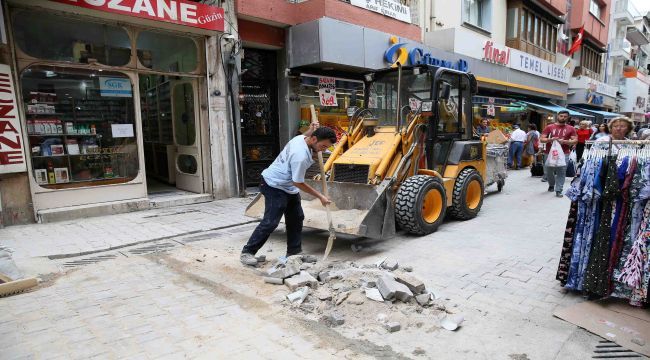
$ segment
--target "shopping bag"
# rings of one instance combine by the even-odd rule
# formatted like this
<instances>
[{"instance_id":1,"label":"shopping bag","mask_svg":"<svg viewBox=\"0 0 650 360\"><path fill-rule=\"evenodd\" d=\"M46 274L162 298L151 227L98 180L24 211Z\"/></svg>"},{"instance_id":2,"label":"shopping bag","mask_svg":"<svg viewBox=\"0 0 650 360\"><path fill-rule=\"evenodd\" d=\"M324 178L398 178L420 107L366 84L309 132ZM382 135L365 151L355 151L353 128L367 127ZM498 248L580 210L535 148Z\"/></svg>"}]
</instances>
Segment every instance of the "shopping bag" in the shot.
<instances>
[{"instance_id":1,"label":"shopping bag","mask_svg":"<svg viewBox=\"0 0 650 360\"><path fill-rule=\"evenodd\" d=\"M575 165L576 163L570 158L568 159L566 170L566 177L571 178L575 177L576 175L576 170Z\"/></svg>"},{"instance_id":2,"label":"shopping bag","mask_svg":"<svg viewBox=\"0 0 650 360\"><path fill-rule=\"evenodd\" d=\"M577 157L576 150L574 149L570 152L569 158L575 165L577 162ZM568 164L567 165L568 167Z\"/></svg>"},{"instance_id":3,"label":"shopping bag","mask_svg":"<svg viewBox=\"0 0 650 360\"><path fill-rule=\"evenodd\" d=\"M564 152L560 143L556 140L554 140L546 161L546 166L551 167L562 167L566 166L566 161Z\"/></svg>"}]
</instances>

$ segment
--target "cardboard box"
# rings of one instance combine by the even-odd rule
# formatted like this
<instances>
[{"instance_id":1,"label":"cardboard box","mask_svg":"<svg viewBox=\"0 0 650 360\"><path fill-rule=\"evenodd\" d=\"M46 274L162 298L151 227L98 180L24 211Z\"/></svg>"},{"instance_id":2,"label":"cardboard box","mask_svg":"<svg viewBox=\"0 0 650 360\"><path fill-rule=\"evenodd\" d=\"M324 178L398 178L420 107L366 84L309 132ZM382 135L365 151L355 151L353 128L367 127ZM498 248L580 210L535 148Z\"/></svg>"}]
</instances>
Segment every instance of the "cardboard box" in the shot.
<instances>
[{"instance_id":1,"label":"cardboard box","mask_svg":"<svg viewBox=\"0 0 650 360\"><path fill-rule=\"evenodd\" d=\"M508 140L504 134L499 130L493 130L487 135L486 139L487 143L492 144L505 144Z\"/></svg>"}]
</instances>

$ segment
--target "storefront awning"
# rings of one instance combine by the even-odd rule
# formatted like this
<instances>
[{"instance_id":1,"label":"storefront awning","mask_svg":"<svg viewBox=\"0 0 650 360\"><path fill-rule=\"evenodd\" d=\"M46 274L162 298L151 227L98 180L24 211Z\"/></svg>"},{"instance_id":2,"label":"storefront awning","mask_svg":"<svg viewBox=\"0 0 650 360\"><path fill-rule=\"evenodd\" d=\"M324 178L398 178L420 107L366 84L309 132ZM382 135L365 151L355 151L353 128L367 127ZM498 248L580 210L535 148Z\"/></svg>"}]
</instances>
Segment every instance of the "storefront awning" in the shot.
<instances>
[{"instance_id":1,"label":"storefront awning","mask_svg":"<svg viewBox=\"0 0 650 360\"><path fill-rule=\"evenodd\" d=\"M530 107L534 108L532 109L542 110L556 114L561 111L568 111L571 117L578 117L587 119L594 118L594 116L590 115L570 109L548 102L542 103L538 103L527 101L520 101L518 102L523 103Z\"/></svg>"},{"instance_id":2,"label":"storefront awning","mask_svg":"<svg viewBox=\"0 0 650 360\"><path fill-rule=\"evenodd\" d=\"M612 119L612 118L624 116L625 115L605 111L588 108L583 107L575 105L571 107L578 108L580 112L583 112L587 114L600 116L603 118L608 119Z\"/></svg>"}]
</instances>

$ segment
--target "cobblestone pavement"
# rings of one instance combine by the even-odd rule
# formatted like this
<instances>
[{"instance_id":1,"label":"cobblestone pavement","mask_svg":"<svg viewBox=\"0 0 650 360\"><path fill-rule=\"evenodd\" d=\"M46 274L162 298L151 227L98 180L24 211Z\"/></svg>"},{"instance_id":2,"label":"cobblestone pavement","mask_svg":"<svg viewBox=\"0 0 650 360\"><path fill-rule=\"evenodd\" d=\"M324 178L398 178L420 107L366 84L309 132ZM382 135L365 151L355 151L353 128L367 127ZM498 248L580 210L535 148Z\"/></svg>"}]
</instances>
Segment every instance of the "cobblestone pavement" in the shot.
<instances>
[{"instance_id":1,"label":"cobblestone pavement","mask_svg":"<svg viewBox=\"0 0 650 360\"><path fill-rule=\"evenodd\" d=\"M138 248L123 248L115 259L79 267L34 291L0 300L0 346L10 358L51 357L50 349L65 357L87 358L96 355L100 358L165 358L237 356L241 358L298 358L303 359L344 358L528 359L590 359L599 338L552 316L553 310L582 301L581 296L565 292L554 279L569 203L566 198L558 199L526 171L511 172L503 193L489 193L478 218L463 222L447 221L436 233L423 237L402 236L386 241L338 237L330 258L335 261L352 260L360 264L372 263L387 256L414 268L413 274L442 297L445 306L463 314L466 321L455 333L439 329L434 323L423 327L407 326L397 333L388 334L380 328L360 329L349 323L333 329L319 322L305 322L286 312L277 302L289 291L284 287L263 284L256 272L238 265L238 253L255 225L251 224L164 240L167 253L143 255ZM304 235L304 251L321 255L328 233L308 230ZM284 231L280 228L260 252L270 257L282 255L285 249ZM351 252L350 245L354 242L362 246L360 253ZM58 266L75 259L55 260ZM51 345L52 339L63 339Z\"/></svg>"},{"instance_id":2,"label":"cobblestone pavement","mask_svg":"<svg viewBox=\"0 0 650 360\"><path fill-rule=\"evenodd\" d=\"M44 256L67 257L119 248L124 246L182 235L232 226L253 221L242 213L250 200L245 198L234 198L198 204L114 215L43 224L34 224L8 227L0 230L0 245L8 246L15 251L14 258L20 258Z\"/></svg>"}]
</instances>

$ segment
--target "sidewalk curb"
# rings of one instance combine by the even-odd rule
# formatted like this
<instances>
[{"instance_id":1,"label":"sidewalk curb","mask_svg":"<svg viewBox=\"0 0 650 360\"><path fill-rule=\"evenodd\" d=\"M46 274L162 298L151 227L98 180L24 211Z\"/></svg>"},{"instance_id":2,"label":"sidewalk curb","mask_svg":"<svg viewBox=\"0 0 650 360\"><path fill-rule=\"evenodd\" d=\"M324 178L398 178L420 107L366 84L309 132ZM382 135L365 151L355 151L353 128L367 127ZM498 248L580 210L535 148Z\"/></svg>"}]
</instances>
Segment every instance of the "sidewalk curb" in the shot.
<instances>
[{"instance_id":1,"label":"sidewalk curb","mask_svg":"<svg viewBox=\"0 0 650 360\"><path fill-rule=\"evenodd\" d=\"M252 220L243 222L230 225L198 230L194 230L182 233L152 239L144 240L128 243L106 248L87 251L83 251L78 253L73 253L49 255L43 256L51 260L55 260L76 257L110 251L132 246L163 240L172 239L181 236L191 235L193 234L226 229L248 224L259 222L261 220Z\"/></svg>"}]
</instances>

